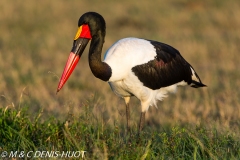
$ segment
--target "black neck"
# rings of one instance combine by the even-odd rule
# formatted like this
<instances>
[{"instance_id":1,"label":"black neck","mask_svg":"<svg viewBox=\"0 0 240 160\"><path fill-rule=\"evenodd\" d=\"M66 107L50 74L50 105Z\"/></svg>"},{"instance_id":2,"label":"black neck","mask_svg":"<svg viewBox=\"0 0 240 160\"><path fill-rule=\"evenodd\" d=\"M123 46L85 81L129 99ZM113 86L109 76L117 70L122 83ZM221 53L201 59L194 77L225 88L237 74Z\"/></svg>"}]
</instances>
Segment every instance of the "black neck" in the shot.
<instances>
[{"instance_id":1,"label":"black neck","mask_svg":"<svg viewBox=\"0 0 240 160\"><path fill-rule=\"evenodd\" d=\"M92 37L92 39L89 51L89 65L94 76L104 81L108 81L110 79L112 72L111 74L111 69L109 65L104 62L101 61L101 54L104 41L104 36L100 35Z\"/></svg>"}]
</instances>

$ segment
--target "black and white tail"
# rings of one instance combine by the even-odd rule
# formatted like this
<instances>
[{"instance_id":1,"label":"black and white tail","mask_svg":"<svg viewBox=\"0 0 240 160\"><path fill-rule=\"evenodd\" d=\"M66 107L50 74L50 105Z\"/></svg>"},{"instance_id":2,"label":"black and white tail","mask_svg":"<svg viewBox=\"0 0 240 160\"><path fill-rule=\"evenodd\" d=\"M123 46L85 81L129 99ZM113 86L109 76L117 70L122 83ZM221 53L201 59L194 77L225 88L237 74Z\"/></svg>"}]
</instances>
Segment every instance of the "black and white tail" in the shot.
<instances>
[{"instance_id":1,"label":"black and white tail","mask_svg":"<svg viewBox=\"0 0 240 160\"><path fill-rule=\"evenodd\" d=\"M190 67L192 74L192 83L189 85L194 88L205 87L206 85L202 83L199 77L192 67Z\"/></svg>"}]
</instances>

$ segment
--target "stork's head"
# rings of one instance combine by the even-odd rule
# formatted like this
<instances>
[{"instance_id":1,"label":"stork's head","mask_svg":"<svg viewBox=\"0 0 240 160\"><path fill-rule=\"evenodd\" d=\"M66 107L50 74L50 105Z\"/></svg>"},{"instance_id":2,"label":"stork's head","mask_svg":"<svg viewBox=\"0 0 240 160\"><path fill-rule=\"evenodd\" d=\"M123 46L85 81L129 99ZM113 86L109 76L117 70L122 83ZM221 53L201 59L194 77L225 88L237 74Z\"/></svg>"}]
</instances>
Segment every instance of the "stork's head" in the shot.
<instances>
[{"instance_id":1,"label":"stork's head","mask_svg":"<svg viewBox=\"0 0 240 160\"><path fill-rule=\"evenodd\" d=\"M99 34L101 34L101 37L105 37L105 21L101 15L95 12L87 12L80 17L78 23L78 28L76 34L74 38L73 45L68 59L58 85L57 92L61 89L68 79L76 66L83 52L89 41L90 40L95 37Z\"/></svg>"}]
</instances>

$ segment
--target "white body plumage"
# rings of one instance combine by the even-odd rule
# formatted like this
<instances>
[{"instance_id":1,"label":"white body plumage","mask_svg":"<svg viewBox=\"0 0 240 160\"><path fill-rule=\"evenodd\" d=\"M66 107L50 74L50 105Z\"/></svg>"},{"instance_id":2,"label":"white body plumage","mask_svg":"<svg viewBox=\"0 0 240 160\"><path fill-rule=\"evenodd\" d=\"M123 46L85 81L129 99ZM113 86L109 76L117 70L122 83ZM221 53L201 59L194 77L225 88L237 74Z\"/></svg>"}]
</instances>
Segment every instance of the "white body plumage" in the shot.
<instances>
[{"instance_id":1,"label":"white body plumage","mask_svg":"<svg viewBox=\"0 0 240 160\"><path fill-rule=\"evenodd\" d=\"M156 50L152 44L148 41L143 39L133 38L126 38L120 40L111 46L106 53L104 58L104 62L110 66L112 70L112 75L109 80L109 84L111 87L114 93L121 97L126 97L135 96L141 101L142 113L148 110L149 106L156 106L158 100L162 100L166 97L169 92L176 92L177 85L186 85L187 83L183 81L169 86L154 90L143 85L143 84L134 73L132 70L133 67L139 65L144 64L154 59L156 55Z\"/></svg>"}]
</instances>

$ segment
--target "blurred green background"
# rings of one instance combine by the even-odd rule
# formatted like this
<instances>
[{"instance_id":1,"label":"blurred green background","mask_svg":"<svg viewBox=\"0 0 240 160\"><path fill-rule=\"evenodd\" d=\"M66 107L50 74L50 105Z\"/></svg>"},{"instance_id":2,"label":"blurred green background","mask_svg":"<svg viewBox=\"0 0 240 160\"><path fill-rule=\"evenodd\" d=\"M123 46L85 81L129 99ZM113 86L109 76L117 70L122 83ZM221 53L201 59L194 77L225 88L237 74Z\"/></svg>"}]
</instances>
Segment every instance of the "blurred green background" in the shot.
<instances>
[{"instance_id":1,"label":"blurred green background","mask_svg":"<svg viewBox=\"0 0 240 160\"><path fill-rule=\"evenodd\" d=\"M222 129L232 130L239 129L240 117L240 79L240 65L239 61L240 41L240 2L236 0L210 0L195 1L191 0L147 1L132 0L110 1L85 0L79 1L75 0L69 1L57 0L52 1L44 0L38 1L28 0L24 1L1 0L0 7L0 107L29 107L29 112L34 114L43 108L44 116L54 116L60 119L70 112L76 114L82 111L86 104L91 104L94 115L102 117L103 121L108 124L115 122L125 123L125 103L113 93L107 83L101 81L93 76L89 68L87 59L88 47L85 51L76 69L62 90L56 96L56 89L72 45L73 40L77 27L77 23L80 16L87 11L94 11L99 13L106 19L107 29L103 53L116 41L125 37L137 37L160 41L168 44L178 49L182 55L195 69L204 83L208 85L208 88L195 89L188 87L180 88L176 94L171 95L158 105L158 109L150 107L146 120L148 125L157 128L161 125L171 124L190 125L203 124L207 126L213 125ZM131 112L133 125L137 125L140 108L138 100L134 98L131 102Z\"/></svg>"}]
</instances>

